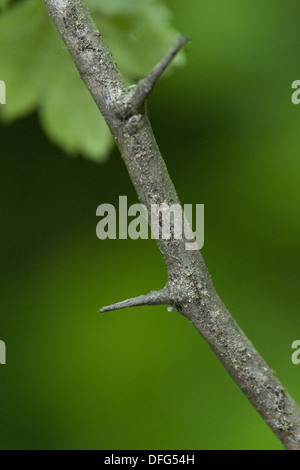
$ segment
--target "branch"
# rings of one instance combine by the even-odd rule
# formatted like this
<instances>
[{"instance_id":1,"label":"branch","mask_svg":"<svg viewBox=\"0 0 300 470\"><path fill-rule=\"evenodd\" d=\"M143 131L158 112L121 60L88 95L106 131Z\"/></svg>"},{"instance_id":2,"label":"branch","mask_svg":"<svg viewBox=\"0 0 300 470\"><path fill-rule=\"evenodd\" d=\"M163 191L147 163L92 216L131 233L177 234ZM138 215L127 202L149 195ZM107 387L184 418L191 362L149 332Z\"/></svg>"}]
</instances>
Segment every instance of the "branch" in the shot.
<instances>
[{"instance_id":1,"label":"branch","mask_svg":"<svg viewBox=\"0 0 300 470\"><path fill-rule=\"evenodd\" d=\"M112 311L122 309L129 307L151 305L157 305L168 304L172 303L172 299L169 292L167 288L165 288L159 291L152 291L148 294L139 296L134 298L125 300L109 306L102 307L99 311L101 313L109 312Z\"/></svg>"},{"instance_id":2,"label":"branch","mask_svg":"<svg viewBox=\"0 0 300 470\"><path fill-rule=\"evenodd\" d=\"M197 330L205 339L246 396L287 449L300 450L300 412L298 406L287 393L277 378L233 319L216 292L200 252L185 250L186 240L166 240L158 239L157 243L167 267L169 279L168 286L171 303L179 312L190 320ZM132 92L121 77L111 55L94 25L86 9L79 0L45 0L46 5L81 75L106 121L119 148L141 203L145 205L150 215L151 203L172 205L180 203L157 145L147 116L143 113L132 115L128 110L140 107L149 93L139 92L140 84L135 88L136 92ZM150 73L150 86L154 85L164 65L158 67L158 71ZM172 57L168 54L161 64L167 65ZM147 79L139 83L147 83Z\"/></svg>"}]
</instances>

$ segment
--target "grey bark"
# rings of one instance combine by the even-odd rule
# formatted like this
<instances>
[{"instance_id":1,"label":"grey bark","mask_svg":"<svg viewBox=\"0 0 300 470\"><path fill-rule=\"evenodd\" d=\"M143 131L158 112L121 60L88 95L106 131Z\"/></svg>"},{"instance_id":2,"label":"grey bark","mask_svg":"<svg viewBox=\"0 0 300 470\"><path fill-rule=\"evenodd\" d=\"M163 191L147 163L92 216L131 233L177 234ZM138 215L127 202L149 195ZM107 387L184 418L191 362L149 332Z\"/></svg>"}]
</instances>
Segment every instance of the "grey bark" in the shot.
<instances>
[{"instance_id":1,"label":"grey bark","mask_svg":"<svg viewBox=\"0 0 300 470\"><path fill-rule=\"evenodd\" d=\"M186 240L164 240L160 238L157 243L166 265L169 279L167 285L160 291L124 301L102 309L102 312L137 305L170 304L189 320L206 341L255 408L288 450L300 450L300 411L298 406L288 394L272 371L256 350L229 313L217 294L203 259L199 251L187 251L185 245ZM129 88L121 76L110 52L103 41L102 36L93 23L87 10L80 0L45 0L46 5L84 81L106 121L117 144L141 203L145 205L151 214L151 203L172 205L180 202L156 142L148 119L144 111L144 103L162 72L186 40L182 39L176 47L135 87Z\"/></svg>"}]
</instances>

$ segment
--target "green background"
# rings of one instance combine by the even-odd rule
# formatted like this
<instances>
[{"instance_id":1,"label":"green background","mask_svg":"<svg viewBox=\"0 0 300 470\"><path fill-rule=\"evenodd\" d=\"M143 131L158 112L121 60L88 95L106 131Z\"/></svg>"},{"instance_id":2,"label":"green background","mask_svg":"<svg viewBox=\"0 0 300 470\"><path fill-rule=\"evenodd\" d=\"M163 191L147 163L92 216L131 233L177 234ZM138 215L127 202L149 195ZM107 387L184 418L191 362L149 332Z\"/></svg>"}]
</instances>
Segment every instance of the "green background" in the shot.
<instances>
[{"instance_id":1,"label":"green background","mask_svg":"<svg viewBox=\"0 0 300 470\"><path fill-rule=\"evenodd\" d=\"M0 262L1 282L0 339L6 341L8 365L0 366L0 449L282 449L280 444L188 321L164 306L129 309L103 315L96 312L101 306L162 287L167 279L166 270L154 241L101 241L96 238L96 207L104 202L118 205L119 195L127 195L130 204L138 201L119 153L115 150L106 163L99 165L85 159L68 157L48 141L40 129L36 114L8 126L1 125L0 190ZM149 112L155 133L182 203L205 204L205 245L202 251L218 292L235 318L294 398L300 402L300 367L291 363L291 342L300 338L299 299L300 108L291 103L291 83L300 78L300 6L297 0L191 0L187 2L168 0L176 26L193 40L186 48L188 65L160 82L149 103Z\"/></svg>"}]
</instances>

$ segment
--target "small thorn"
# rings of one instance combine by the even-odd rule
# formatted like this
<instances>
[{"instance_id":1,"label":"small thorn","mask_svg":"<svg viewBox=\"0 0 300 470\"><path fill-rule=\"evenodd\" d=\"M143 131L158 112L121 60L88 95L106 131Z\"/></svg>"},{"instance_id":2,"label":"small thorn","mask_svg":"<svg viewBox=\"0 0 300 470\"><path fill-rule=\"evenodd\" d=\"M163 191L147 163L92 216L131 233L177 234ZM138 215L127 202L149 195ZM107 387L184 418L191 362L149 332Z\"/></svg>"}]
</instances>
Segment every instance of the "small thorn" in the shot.
<instances>
[{"instance_id":1,"label":"small thorn","mask_svg":"<svg viewBox=\"0 0 300 470\"><path fill-rule=\"evenodd\" d=\"M104 313L117 310L136 306L153 305L157 305L168 304L171 302L169 290L166 286L164 289L157 291L152 291L148 294L129 299L107 306L103 307L99 310L99 313Z\"/></svg>"},{"instance_id":2,"label":"small thorn","mask_svg":"<svg viewBox=\"0 0 300 470\"><path fill-rule=\"evenodd\" d=\"M148 75L139 81L137 85L132 89L132 95L130 100L133 113L139 112L142 108L153 89L155 85L165 70L172 61L177 54L190 39L186 38L180 37L178 42L167 54L152 70Z\"/></svg>"}]
</instances>

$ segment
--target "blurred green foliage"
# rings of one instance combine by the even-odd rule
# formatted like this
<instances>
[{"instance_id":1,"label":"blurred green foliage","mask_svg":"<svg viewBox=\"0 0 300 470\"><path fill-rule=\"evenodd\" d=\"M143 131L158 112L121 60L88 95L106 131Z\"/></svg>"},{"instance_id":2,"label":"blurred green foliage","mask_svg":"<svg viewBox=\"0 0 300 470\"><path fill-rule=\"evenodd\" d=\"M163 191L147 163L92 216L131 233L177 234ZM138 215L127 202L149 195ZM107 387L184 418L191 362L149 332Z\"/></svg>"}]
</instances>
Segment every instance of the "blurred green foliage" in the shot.
<instances>
[{"instance_id":1,"label":"blurred green foliage","mask_svg":"<svg viewBox=\"0 0 300 470\"><path fill-rule=\"evenodd\" d=\"M138 201L117 150L103 166L81 158L70 159L46 140L40 129L36 113L1 129L0 185L1 205L0 258L1 288L0 337L7 345L7 366L0 366L1 392L0 449L282 449L279 443L187 320L163 307L136 308L104 315L96 313L100 306L164 286L166 271L154 241L101 241L96 238L96 207L103 202L117 205L119 195L127 195L130 203ZM155 133L182 203L205 203L205 244L203 253L218 291L235 318L296 400L300 401L300 367L291 363L291 342L300 338L299 309L300 108L291 104L291 82L300 78L300 32L298 23L300 4L295 0L228 0L224 1L192 0L187 4L178 0L167 0L166 4L173 10L175 26L193 40L187 47L188 65L160 83L150 101L149 112ZM8 92L7 102L14 99Z\"/></svg>"},{"instance_id":2,"label":"blurred green foliage","mask_svg":"<svg viewBox=\"0 0 300 470\"><path fill-rule=\"evenodd\" d=\"M1 78L7 83L9 98L6 107L1 110L0 118L10 122L37 110L43 127L48 136L66 152L70 154L80 154L101 162L107 157L113 146L113 140L109 131L93 100L81 79L77 70L55 26L50 17L42 0L20 0L2 13L0 20L0 52ZM101 30L116 58L120 69L129 82L146 74L174 43L177 32L171 23L171 11L157 0L86 0L94 20ZM184 62L184 56L181 52L174 63L181 66Z\"/></svg>"},{"instance_id":3,"label":"blurred green foliage","mask_svg":"<svg viewBox=\"0 0 300 470\"><path fill-rule=\"evenodd\" d=\"M11 1L12 0L0 0L0 12L2 12L6 7L7 9L7 7Z\"/></svg>"}]
</instances>

